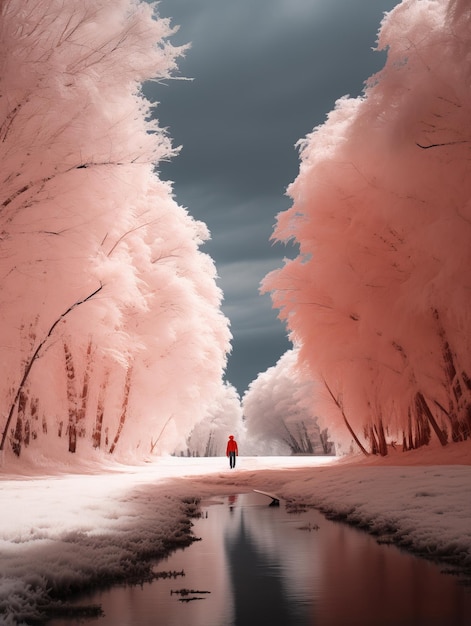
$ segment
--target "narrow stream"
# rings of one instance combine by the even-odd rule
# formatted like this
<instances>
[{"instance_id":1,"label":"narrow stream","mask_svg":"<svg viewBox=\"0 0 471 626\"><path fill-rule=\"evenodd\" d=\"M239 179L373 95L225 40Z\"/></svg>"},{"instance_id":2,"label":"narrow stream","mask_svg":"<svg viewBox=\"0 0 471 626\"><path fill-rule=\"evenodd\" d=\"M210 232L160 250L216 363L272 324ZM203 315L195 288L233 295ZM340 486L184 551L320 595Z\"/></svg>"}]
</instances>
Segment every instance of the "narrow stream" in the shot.
<instances>
[{"instance_id":1,"label":"narrow stream","mask_svg":"<svg viewBox=\"0 0 471 626\"><path fill-rule=\"evenodd\" d=\"M84 601L102 604L104 617L87 620L85 624L105 626L293 626L468 626L471 622L471 589L462 585L456 576L443 574L437 565L403 552L393 546L378 545L374 538L362 531L325 519L323 515L313 509L294 514L286 512L284 505L270 506L270 499L260 494L250 493L218 498L204 505L202 518L195 521L195 532L202 540L160 562L154 569L159 572L184 571L185 575L156 581L142 586L119 587L87 597ZM54 620L50 626L70 626L78 621Z\"/></svg>"}]
</instances>

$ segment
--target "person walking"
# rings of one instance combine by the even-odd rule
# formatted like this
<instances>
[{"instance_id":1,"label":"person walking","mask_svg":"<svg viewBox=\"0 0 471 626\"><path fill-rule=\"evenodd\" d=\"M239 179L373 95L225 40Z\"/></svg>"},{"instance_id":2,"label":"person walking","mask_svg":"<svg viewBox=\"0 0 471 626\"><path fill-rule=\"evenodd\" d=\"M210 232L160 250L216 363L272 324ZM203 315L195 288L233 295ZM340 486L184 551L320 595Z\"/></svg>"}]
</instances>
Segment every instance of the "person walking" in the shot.
<instances>
[{"instance_id":1,"label":"person walking","mask_svg":"<svg viewBox=\"0 0 471 626\"><path fill-rule=\"evenodd\" d=\"M231 469L235 467L236 461L236 457L238 454L238 446L236 441L233 435L230 435L227 443L226 450L226 455L229 459L230 467Z\"/></svg>"}]
</instances>

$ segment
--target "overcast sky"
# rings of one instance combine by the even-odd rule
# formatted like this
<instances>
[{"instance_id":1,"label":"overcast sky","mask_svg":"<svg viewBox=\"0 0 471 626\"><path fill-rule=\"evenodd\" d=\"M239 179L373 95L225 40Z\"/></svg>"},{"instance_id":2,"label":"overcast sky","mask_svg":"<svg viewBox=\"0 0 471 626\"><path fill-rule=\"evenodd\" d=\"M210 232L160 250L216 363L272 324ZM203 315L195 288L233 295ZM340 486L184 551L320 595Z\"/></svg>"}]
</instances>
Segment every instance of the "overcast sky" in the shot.
<instances>
[{"instance_id":1,"label":"overcast sky","mask_svg":"<svg viewBox=\"0 0 471 626\"><path fill-rule=\"evenodd\" d=\"M190 43L191 47L179 64L179 74L192 80L176 80L146 88L146 94L159 102L156 113L161 126L167 128L175 146L183 146L178 157L159 166L161 177L173 181L175 198L193 217L206 223L213 239L202 248L215 260L224 297L223 310L230 320L233 339L226 377L242 394L259 373L272 366L291 345L268 295L259 295L259 283L270 270L281 267L283 258L294 252L270 241L277 213L290 207L285 189L297 174L300 163L295 143L323 121L339 97L361 95L365 81L384 65L384 54L372 51L383 14L399 4L399 0L161 0L158 13L180 29L171 39L175 45Z\"/></svg>"}]
</instances>

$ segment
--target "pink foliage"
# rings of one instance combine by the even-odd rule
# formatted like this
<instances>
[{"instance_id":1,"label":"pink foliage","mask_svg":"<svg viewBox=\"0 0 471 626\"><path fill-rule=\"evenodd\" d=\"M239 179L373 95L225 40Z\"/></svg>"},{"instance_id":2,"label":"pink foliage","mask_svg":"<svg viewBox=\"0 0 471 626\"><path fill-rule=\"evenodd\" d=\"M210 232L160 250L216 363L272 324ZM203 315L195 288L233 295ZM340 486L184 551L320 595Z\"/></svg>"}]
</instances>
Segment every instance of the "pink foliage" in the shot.
<instances>
[{"instance_id":1,"label":"pink foliage","mask_svg":"<svg viewBox=\"0 0 471 626\"><path fill-rule=\"evenodd\" d=\"M242 409L239 396L236 389L228 383L224 384L215 395L203 419L195 425L187 439L185 447L181 447L180 452L181 456L195 456L199 457L220 456L225 456L228 433L233 433L235 438L239 443L239 450L241 454L247 455L247 448L243 442L245 435L245 428L242 418Z\"/></svg>"},{"instance_id":2,"label":"pink foliage","mask_svg":"<svg viewBox=\"0 0 471 626\"><path fill-rule=\"evenodd\" d=\"M242 400L242 405L247 427L246 437L252 453L262 455L270 454L313 453L323 453L316 413L316 389L307 372L303 372L299 363L298 348L286 351L274 366L263 372L251 383Z\"/></svg>"},{"instance_id":3,"label":"pink foliage","mask_svg":"<svg viewBox=\"0 0 471 626\"><path fill-rule=\"evenodd\" d=\"M265 278L262 289L272 292L274 306L279 309L293 340L301 345L300 358L310 366L312 376L331 390L325 396L323 418L343 427L347 442L351 439L343 421L346 416L360 439L365 432L374 451L380 433L391 440L404 438L408 447L414 439L414 422L425 412L419 396L424 396L439 436L463 439L471 434L471 289L469 269L471 262L471 173L470 169L471 57L471 10L468 3L459 1L405 0L383 19L379 35L379 48L389 51L384 69L369 79L362 97L340 99L326 121L300 142L301 162L299 175L287 190L293 201L292 208L278 216L273 238L284 241L295 240L300 248L299 256Z\"/></svg>"},{"instance_id":4,"label":"pink foliage","mask_svg":"<svg viewBox=\"0 0 471 626\"><path fill-rule=\"evenodd\" d=\"M134 0L39 0L29 3L7 0L2 3L1 29L0 126L2 173L1 199L0 323L2 426L7 441L15 439L16 412L5 431L6 417L15 406L26 366L33 364L23 386L27 407L19 428L20 444L26 441L25 428L33 435L35 449L50 450L59 433L64 440L74 423L80 439L76 450L109 450L118 429L122 427L116 450L145 456L152 448L154 452L172 451L201 417L221 384L230 338L227 319L220 313L221 293L217 286L214 262L198 248L209 236L206 227L173 201L171 186L160 180L154 169L157 161L175 154L167 135L150 116L151 106L139 90L144 81L169 78L183 49L170 46L168 39L172 32L167 20L158 18L150 4ZM101 404L105 414L97 434L97 422ZM70 352L67 383L64 354ZM97 290L95 297L73 307ZM43 345L32 363L32 357L42 341Z\"/></svg>"}]
</instances>

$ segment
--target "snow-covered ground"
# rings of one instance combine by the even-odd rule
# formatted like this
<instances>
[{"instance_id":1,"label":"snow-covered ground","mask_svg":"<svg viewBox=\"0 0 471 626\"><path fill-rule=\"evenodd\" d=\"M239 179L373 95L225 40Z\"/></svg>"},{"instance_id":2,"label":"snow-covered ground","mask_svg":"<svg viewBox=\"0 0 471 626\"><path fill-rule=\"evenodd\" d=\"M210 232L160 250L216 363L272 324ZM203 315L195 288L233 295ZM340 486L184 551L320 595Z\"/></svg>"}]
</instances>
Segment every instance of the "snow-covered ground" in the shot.
<instances>
[{"instance_id":1,"label":"snow-covered ground","mask_svg":"<svg viewBox=\"0 0 471 626\"><path fill-rule=\"evenodd\" d=\"M131 578L144 580L150 571L150 558L162 556L175 546L187 544L191 528L188 515L195 512L195 500L213 495L237 493L257 489L275 492L289 504L314 504L329 514L341 517L414 551L471 569L471 501L468 494L471 481L471 441L419 452L399 453L385 459L356 457L338 459L330 457L239 457L236 469L230 471L226 458L184 458L166 457L138 466L88 464L73 472L42 467L40 471L23 469L21 475L8 473L3 469L0 485L0 505L2 513L0 527L0 625L31 624L54 606L62 606L69 591Z\"/></svg>"}]
</instances>

